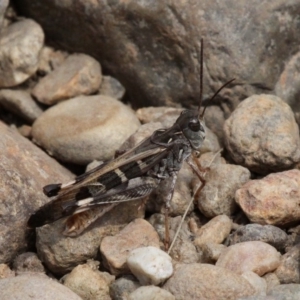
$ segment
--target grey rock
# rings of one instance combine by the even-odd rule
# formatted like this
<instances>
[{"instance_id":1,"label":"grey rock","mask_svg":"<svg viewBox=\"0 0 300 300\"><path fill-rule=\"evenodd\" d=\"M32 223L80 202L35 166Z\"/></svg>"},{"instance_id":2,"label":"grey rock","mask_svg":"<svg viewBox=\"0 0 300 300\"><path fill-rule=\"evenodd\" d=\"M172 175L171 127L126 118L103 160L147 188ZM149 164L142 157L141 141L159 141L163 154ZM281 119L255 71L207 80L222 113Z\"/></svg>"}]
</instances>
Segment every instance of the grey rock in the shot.
<instances>
[{"instance_id":1,"label":"grey rock","mask_svg":"<svg viewBox=\"0 0 300 300\"><path fill-rule=\"evenodd\" d=\"M0 69L0 87L13 87L27 80L30 76L34 74L38 67L39 57L44 41L44 34L40 25L34 21L29 19L24 19L15 23L13 23L1 31L0 46L0 60L1 64Z\"/></svg>"},{"instance_id":2,"label":"grey rock","mask_svg":"<svg viewBox=\"0 0 300 300\"><path fill-rule=\"evenodd\" d=\"M49 109L40 116L33 125L32 130L32 135L35 142L47 150L48 153L61 160L79 164L86 164L96 159L101 160L107 160L112 158L115 152L130 135L137 130L140 124L132 110L120 102L107 96L95 95L97 96L82 96L65 101L54 106Z\"/></svg>"},{"instance_id":3,"label":"grey rock","mask_svg":"<svg viewBox=\"0 0 300 300\"><path fill-rule=\"evenodd\" d=\"M81 95L88 95L96 92L99 88L102 80L101 67L99 63L93 58L84 54L72 54L63 61L60 66L39 81L32 91L32 95L40 102L48 105L52 105L58 102Z\"/></svg>"},{"instance_id":4,"label":"grey rock","mask_svg":"<svg viewBox=\"0 0 300 300\"><path fill-rule=\"evenodd\" d=\"M2 31L2 27L3 25L5 12L8 6L9 2L9 0L2 0L0 3L0 31Z\"/></svg>"},{"instance_id":5,"label":"grey rock","mask_svg":"<svg viewBox=\"0 0 300 300\"><path fill-rule=\"evenodd\" d=\"M0 122L0 134L1 138L0 147L1 158L0 163L0 176L1 180L0 199L0 234L1 238L0 245L0 262L9 262L26 249L31 235L27 227L27 221L30 215L49 200L42 192L43 186L52 182L58 181L66 181L70 179L72 174L47 155L40 149L19 134L19 133Z\"/></svg>"},{"instance_id":6,"label":"grey rock","mask_svg":"<svg viewBox=\"0 0 300 300\"><path fill-rule=\"evenodd\" d=\"M226 121L224 126L226 147L231 157L235 162L248 168L252 171L264 174L274 171L281 171L293 167L296 163L300 161L300 147L299 130L292 111L290 107L279 98L275 96L262 94L263 95L254 95L243 101Z\"/></svg>"},{"instance_id":7,"label":"grey rock","mask_svg":"<svg viewBox=\"0 0 300 300\"><path fill-rule=\"evenodd\" d=\"M270 225L251 224L247 224L247 225L239 227L237 230L230 235L226 242L227 245L233 245L237 243L248 241L261 241L269 244L275 247L278 251L283 251L286 245L288 238L287 234L281 229L277 227Z\"/></svg>"},{"instance_id":8,"label":"grey rock","mask_svg":"<svg viewBox=\"0 0 300 300\"><path fill-rule=\"evenodd\" d=\"M17 275L24 273L30 272L37 273L45 273L45 269L41 262L37 256L36 253L30 252L26 252L21 254L16 257L13 263L13 268Z\"/></svg>"},{"instance_id":9,"label":"grey rock","mask_svg":"<svg viewBox=\"0 0 300 300\"><path fill-rule=\"evenodd\" d=\"M275 300L298 300L300 296L300 284L284 284L274 287L268 294L268 296L274 297Z\"/></svg>"},{"instance_id":10,"label":"grey rock","mask_svg":"<svg viewBox=\"0 0 300 300\"><path fill-rule=\"evenodd\" d=\"M112 299L117 300L121 300L128 299L130 293L131 293L139 287L140 287L140 283L131 275L126 275L119 278L113 282L110 286L110 295Z\"/></svg>"},{"instance_id":11,"label":"grey rock","mask_svg":"<svg viewBox=\"0 0 300 300\"><path fill-rule=\"evenodd\" d=\"M49 278L45 275L29 274L19 276L0 280L1 300L33 300L38 299L51 300L55 299L59 300L63 300L67 299L72 300L81 300L83 299L66 287Z\"/></svg>"},{"instance_id":12,"label":"grey rock","mask_svg":"<svg viewBox=\"0 0 300 300\"><path fill-rule=\"evenodd\" d=\"M123 97L125 93L125 89L120 82L116 79L110 76L103 76L102 79L101 85L99 90L99 94L109 96L116 99L121 100Z\"/></svg>"},{"instance_id":13,"label":"grey rock","mask_svg":"<svg viewBox=\"0 0 300 300\"><path fill-rule=\"evenodd\" d=\"M4 107L9 111L23 118L23 119L31 124L43 113L43 111L32 98L27 91L18 90L4 89L0 91L0 105Z\"/></svg>"},{"instance_id":14,"label":"grey rock","mask_svg":"<svg viewBox=\"0 0 300 300\"><path fill-rule=\"evenodd\" d=\"M134 291L129 295L128 300L175 300L175 296L173 295L169 292L161 288L154 286L142 286Z\"/></svg>"}]
</instances>

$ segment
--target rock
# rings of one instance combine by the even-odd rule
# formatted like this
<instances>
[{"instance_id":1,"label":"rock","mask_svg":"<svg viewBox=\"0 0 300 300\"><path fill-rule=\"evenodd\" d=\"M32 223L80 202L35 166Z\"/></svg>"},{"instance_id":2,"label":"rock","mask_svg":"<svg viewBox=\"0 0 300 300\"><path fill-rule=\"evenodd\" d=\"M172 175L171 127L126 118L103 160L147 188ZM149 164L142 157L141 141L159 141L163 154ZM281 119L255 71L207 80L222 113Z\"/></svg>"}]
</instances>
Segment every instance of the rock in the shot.
<instances>
[{"instance_id":1,"label":"rock","mask_svg":"<svg viewBox=\"0 0 300 300\"><path fill-rule=\"evenodd\" d=\"M23 275L10 278L0 280L1 299L4 300L18 299L29 300L39 299L48 300L52 299L61 300L81 300L83 299L74 293L74 292L53 280L44 275L30 274Z\"/></svg>"},{"instance_id":2,"label":"rock","mask_svg":"<svg viewBox=\"0 0 300 300\"><path fill-rule=\"evenodd\" d=\"M272 1L240 1L238 5L232 0L226 0L221 2L207 1L198 1L188 6L186 2L176 1L170 3L165 1L155 5L147 1L138 2L130 0L125 7L122 2L113 3L107 2L91 2L80 4L64 0L57 2L45 0L42 6L38 0L18 0L15 4L21 13L37 20L54 43L59 44L61 48L79 52L84 52L94 57L102 63L104 69L122 82L134 102L134 106L183 104L187 106L199 103L199 39L204 37L205 49L204 96L218 89L221 84L232 78L239 78L232 89L226 88L221 95L225 100L222 105L222 111L233 109L240 100L255 92L260 93L266 90L272 90L281 72L284 62L298 50L299 41L297 17L300 10L300 4L296 1L290 3L284 0ZM251 11L251 21L249 25L249 18L237 18L237 16L245 16ZM283 35L292 42L287 43L282 37ZM70 14L77 17L70 19Z\"/></svg>"},{"instance_id":3,"label":"rock","mask_svg":"<svg viewBox=\"0 0 300 300\"><path fill-rule=\"evenodd\" d=\"M227 164L218 164L214 165L211 165L210 170L207 172L205 177L206 183L200 194L197 200L198 208L206 217L211 218L215 217L215 216L224 214L229 216L233 214L236 210L237 206L234 199L235 191L239 188L250 179L250 172L245 168L240 166Z\"/></svg>"},{"instance_id":4,"label":"rock","mask_svg":"<svg viewBox=\"0 0 300 300\"><path fill-rule=\"evenodd\" d=\"M2 29L4 18L5 12L8 6L9 2L9 0L3 0L2 2L1 0L0 7L0 32Z\"/></svg>"},{"instance_id":5,"label":"rock","mask_svg":"<svg viewBox=\"0 0 300 300\"><path fill-rule=\"evenodd\" d=\"M125 93L125 89L120 82L116 79L110 76L103 76L102 79L101 85L99 90L99 94L102 95L110 96L111 97L120 100L122 99Z\"/></svg>"},{"instance_id":6,"label":"rock","mask_svg":"<svg viewBox=\"0 0 300 300\"><path fill-rule=\"evenodd\" d=\"M230 155L235 162L244 166L257 173L265 174L273 171L278 172L292 167L300 161L300 147L299 130L292 111L289 106L276 96L263 94L261 95L254 95L243 101L226 121L224 126L226 147Z\"/></svg>"},{"instance_id":7,"label":"rock","mask_svg":"<svg viewBox=\"0 0 300 300\"><path fill-rule=\"evenodd\" d=\"M38 101L47 105L52 105L64 100L82 95L88 95L96 92L99 88L102 80L101 67L97 61L91 57L84 54L72 54L65 59L60 66L39 81L32 91L32 94Z\"/></svg>"},{"instance_id":8,"label":"rock","mask_svg":"<svg viewBox=\"0 0 300 300\"><path fill-rule=\"evenodd\" d=\"M4 89L0 91L0 105L6 108L10 112L19 116L31 124L44 112L42 110L31 97L29 93L25 91L19 90Z\"/></svg>"},{"instance_id":9,"label":"rock","mask_svg":"<svg viewBox=\"0 0 300 300\"><path fill-rule=\"evenodd\" d=\"M286 253L282 256L281 261L279 266L276 270L275 273L277 276L281 284L298 283L299 285L300 281L300 244L298 244L293 247Z\"/></svg>"},{"instance_id":10,"label":"rock","mask_svg":"<svg viewBox=\"0 0 300 300\"><path fill-rule=\"evenodd\" d=\"M142 286L130 294L128 298L130 300L175 300L175 297L169 292L165 290L155 286Z\"/></svg>"},{"instance_id":11,"label":"rock","mask_svg":"<svg viewBox=\"0 0 300 300\"><path fill-rule=\"evenodd\" d=\"M54 181L68 181L71 177L71 173L64 168L29 141L21 136L18 132L8 127L0 122L0 134L1 138L0 149L1 156L0 165L0 175L1 181L0 198L3 204L0 207L0 262L5 263L9 263L20 253L27 249L29 241L32 239L31 231L27 230L27 221L30 215L49 200L42 192L42 187Z\"/></svg>"},{"instance_id":12,"label":"rock","mask_svg":"<svg viewBox=\"0 0 300 300\"><path fill-rule=\"evenodd\" d=\"M34 21L29 19L23 19L10 25L2 30L0 41L0 59L1 63L0 70L0 87L13 87L23 82L36 72L38 67L39 57L44 41L44 34L40 25Z\"/></svg>"},{"instance_id":13,"label":"rock","mask_svg":"<svg viewBox=\"0 0 300 300\"><path fill-rule=\"evenodd\" d=\"M132 250L127 258L127 264L130 270L138 279L142 285L147 285L151 284L154 285L158 285L163 282L171 276L173 272L172 260L170 256L165 252L157 248L152 246L142 247Z\"/></svg>"},{"instance_id":14,"label":"rock","mask_svg":"<svg viewBox=\"0 0 300 300\"><path fill-rule=\"evenodd\" d=\"M298 300L300 296L300 284L282 284L277 286L275 286L270 292L269 290L268 296L272 297L272 296L277 300L277 299L282 300Z\"/></svg>"},{"instance_id":15,"label":"rock","mask_svg":"<svg viewBox=\"0 0 300 300\"><path fill-rule=\"evenodd\" d=\"M63 277L63 284L83 299L94 300L98 299L109 300L112 298L109 295L109 285L114 281L115 277L106 272L102 272L93 269L87 264L76 266L69 274L68 274Z\"/></svg>"},{"instance_id":16,"label":"rock","mask_svg":"<svg viewBox=\"0 0 300 300\"><path fill-rule=\"evenodd\" d=\"M141 122L141 123L158 122L162 121L163 120L165 115L174 114L178 116L181 113L182 109L178 109L171 107L155 107L151 106L149 107L145 107L139 108L136 112L137 117L138 117ZM161 120L159 121L156 120Z\"/></svg>"},{"instance_id":17,"label":"rock","mask_svg":"<svg viewBox=\"0 0 300 300\"><path fill-rule=\"evenodd\" d=\"M33 125L32 130L32 135L35 141L44 148L52 155L61 160L78 164L86 164L96 159L103 160L107 160L113 157L115 152L130 135L137 130L139 126L139 122L133 112L126 106L120 102L109 97L97 95L95 96L81 96L61 103L49 109L40 116Z\"/></svg>"},{"instance_id":18,"label":"rock","mask_svg":"<svg viewBox=\"0 0 300 300\"><path fill-rule=\"evenodd\" d=\"M31 131L32 127L27 125L23 125L17 128L19 133L24 137L30 139L31 137Z\"/></svg>"},{"instance_id":19,"label":"rock","mask_svg":"<svg viewBox=\"0 0 300 300\"><path fill-rule=\"evenodd\" d=\"M129 201L131 202L121 203L105 214L90 226L85 231L75 238L63 235L65 224L65 220L62 219L50 224L37 229L37 240L36 245L39 257L52 272L56 274L61 275L71 271L76 265L85 263L89 259L95 259L99 252L99 247L102 240L105 236L117 234L124 225L136 218L142 217L144 211L140 209L141 201Z\"/></svg>"},{"instance_id":20,"label":"rock","mask_svg":"<svg viewBox=\"0 0 300 300\"><path fill-rule=\"evenodd\" d=\"M110 285L110 295L112 299L119 300L127 299L129 298L129 294L141 286L134 276L132 275L126 275L121 277L115 281Z\"/></svg>"},{"instance_id":21,"label":"rock","mask_svg":"<svg viewBox=\"0 0 300 300\"><path fill-rule=\"evenodd\" d=\"M198 230L196 233L195 241L194 242L196 246L199 246L203 244L208 243L221 244L229 234L232 228L232 222L227 215L220 215L216 217L215 217L200 228Z\"/></svg>"},{"instance_id":22,"label":"rock","mask_svg":"<svg viewBox=\"0 0 300 300\"><path fill-rule=\"evenodd\" d=\"M272 273L268 273L263 276L263 277L265 280L267 284L267 293L274 287L280 284L280 282L278 278L274 272Z\"/></svg>"},{"instance_id":23,"label":"rock","mask_svg":"<svg viewBox=\"0 0 300 300\"><path fill-rule=\"evenodd\" d=\"M273 247L265 243L258 241L254 241L252 242L245 242L230 246L222 252L216 264L216 266L225 268L234 272L238 274L241 274L248 271L252 271L261 276L276 269L280 263L280 253Z\"/></svg>"},{"instance_id":24,"label":"rock","mask_svg":"<svg viewBox=\"0 0 300 300\"><path fill-rule=\"evenodd\" d=\"M276 225L283 226L300 220L300 191L299 187L300 181L300 171L296 169L292 170L271 174L259 180L251 180L243 186L236 192L235 199L250 220L254 223Z\"/></svg>"},{"instance_id":25,"label":"rock","mask_svg":"<svg viewBox=\"0 0 300 300\"><path fill-rule=\"evenodd\" d=\"M36 273L45 273L45 269L41 262L37 256L36 253L31 252L27 252L21 254L16 257L13 263L13 268L15 271L17 275L18 275L29 272Z\"/></svg>"},{"instance_id":26,"label":"rock","mask_svg":"<svg viewBox=\"0 0 300 300\"><path fill-rule=\"evenodd\" d=\"M286 64L275 86L275 92L277 96L290 105L294 112L299 112L300 108L298 102L298 96L300 92L299 86L300 84L300 74L299 70L300 66L300 52L298 52L292 56Z\"/></svg>"},{"instance_id":27,"label":"rock","mask_svg":"<svg viewBox=\"0 0 300 300\"><path fill-rule=\"evenodd\" d=\"M156 232L152 226L146 221L142 219L136 219L125 227L120 233L114 236L108 236L103 239L100 246L100 250L103 257L105 266L109 269L112 274L117 275L121 274L128 273L129 270L126 261L129 254L131 250L141 247L150 246L159 247L159 238Z\"/></svg>"},{"instance_id":28,"label":"rock","mask_svg":"<svg viewBox=\"0 0 300 300\"><path fill-rule=\"evenodd\" d=\"M9 278L9 277L13 277L15 276L15 272L11 270L7 264L2 264L1 262L0 267L0 279Z\"/></svg>"},{"instance_id":29,"label":"rock","mask_svg":"<svg viewBox=\"0 0 300 300\"><path fill-rule=\"evenodd\" d=\"M251 284L241 276L234 273L228 270L211 265L194 263L195 264L179 265L175 270L174 274L166 283L163 288L175 295L177 300L192 299L210 300L212 299L233 300L243 296L253 295L255 291Z\"/></svg>"},{"instance_id":30,"label":"rock","mask_svg":"<svg viewBox=\"0 0 300 300\"><path fill-rule=\"evenodd\" d=\"M267 288L267 284L266 281L255 273L251 271L248 271L241 274L241 276L245 278L254 288L256 290L256 294L259 295L266 295Z\"/></svg>"},{"instance_id":31,"label":"rock","mask_svg":"<svg viewBox=\"0 0 300 300\"><path fill-rule=\"evenodd\" d=\"M206 243L203 244L201 244L200 249L202 252L202 257L201 262L205 263L209 263L214 264L219 258L224 249L227 247L222 244Z\"/></svg>"},{"instance_id":32,"label":"rock","mask_svg":"<svg viewBox=\"0 0 300 300\"><path fill-rule=\"evenodd\" d=\"M269 244L276 248L279 251L283 251L286 245L288 239L288 235L284 231L277 227L270 225L251 224L247 224L247 225L239 227L236 231L231 234L227 240L227 245L233 245L241 242L252 241L261 241Z\"/></svg>"}]
</instances>

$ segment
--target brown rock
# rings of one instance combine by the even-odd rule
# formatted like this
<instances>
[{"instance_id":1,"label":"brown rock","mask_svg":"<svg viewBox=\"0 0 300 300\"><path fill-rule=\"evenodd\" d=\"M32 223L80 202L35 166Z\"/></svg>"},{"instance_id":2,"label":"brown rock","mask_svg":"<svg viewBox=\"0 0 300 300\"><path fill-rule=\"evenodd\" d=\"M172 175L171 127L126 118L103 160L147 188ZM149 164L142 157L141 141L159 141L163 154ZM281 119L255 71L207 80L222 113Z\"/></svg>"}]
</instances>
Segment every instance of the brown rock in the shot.
<instances>
[{"instance_id":1,"label":"brown rock","mask_svg":"<svg viewBox=\"0 0 300 300\"><path fill-rule=\"evenodd\" d=\"M34 74L38 67L39 56L44 42L44 34L40 25L34 21L29 19L24 19L14 23L1 31L0 46L0 59L1 63L0 70L0 87L10 87L15 86L27 80L30 76Z\"/></svg>"},{"instance_id":2,"label":"brown rock","mask_svg":"<svg viewBox=\"0 0 300 300\"><path fill-rule=\"evenodd\" d=\"M111 298L109 295L109 285L114 281L115 277L106 272L102 272L93 269L87 264L83 265L80 265L74 268L70 273L63 277L63 284L75 293L84 299L89 300L98 300L96 299L110 300Z\"/></svg>"},{"instance_id":3,"label":"brown rock","mask_svg":"<svg viewBox=\"0 0 300 300\"><path fill-rule=\"evenodd\" d=\"M27 252L21 254L17 256L13 263L13 268L15 271L17 275L24 273L30 272L41 273L45 273L45 269L41 262L37 256L36 253L31 252Z\"/></svg>"},{"instance_id":4,"label":"brown rock","mask_svg":"<svg viewBox=\"0 0 300 300\"><path fill-rule=\"evenodd\" d=\"M252 295L255 293L254 289L248 281L242 277L228 270L211 265L193 263L195 264L179 265L172 276L163 287L174 295L176 295L176 299L181 300L189 299L213 300L211 299L234 300L244 296Z\"/></svg>"},{"instance_id":5,"label":"brown rock","mask_svg":"<svg viewBox=\"0 0 300 300\"><path fill-rule=\"evenodd\" d=\"M247 183L236 192L236 200L252 223L278 225L286 225L292 222L299 221L300 217L300 210L299 206L300 202L300 170L291 170L283 172L271 174L260 180L252 180Z\"/></svg>"},{"instance_id":6,"label":"brown rock","mask_svg":"<svg viewBox=\"0 0 300 300\"><path fill-rule=\"evenodd\" d=\"M4 18L5 12L8 6L9 2L8 0L3 0L2 2L1 0L0 7L0 30L2 29Z\"/></svg>"},{"instance_id":7,"label":"brown rock","mask_svg":"<svg viewBox=\"0 0 300 300\"><path fill-rule=\"evenodd\" d=\"M239 274L241 274L248 271L252 271L256 273L261 276L266 273L270 272L274 270L279 266L280 262L280 253L273 247L265 243L257 241L251 242L245 242L234 245L229 247L222 252L216 264L216 266L225 268Z\"/></svg>"},{"instance_id":8,"label":"brown rock","mask_svg":"<svg viewBox=\"0 0 300 300\"><path fill-rule=\"evenodd\" d=\"M0 175L1 181L0 198L2 202L0 206L0 234L1 238L0 245L0 262L9 262L26 249L28 245L29 232L27 228L27 221L29 217L36 209L50 200L43 194L42 189L45 185L55 181L68 181L71 177L71 173L65 169L41 150L14 130L9 128L0 121L0 134L1 138L0 149L1 156L0 165Z\"/></svg>"},{"instance_id":9,"label":"brown rock","mask_svg":"<svg viewBox=\"0 0 300 300\"><path fill-rule=\"evenodd\" d=\"M169 292L161 288L154 286L142 286L134 291L129 295L128 300L175 300L175 297Z\"/></svg>"},{"instance_id":10,"label":"brown rock","mask_svg":"<svg viewBox=\"0 0 300 300\"><path fill-rule=\"evenodd\" d=\"M86 164L96 159L101 160L106 160L110 159L114 156L115 152L130 135L137 130L140 124L132 110L120 102L112 98L105 96L95 95L97 96L82 96L68 100L50 108L39 117L33 125L32 130L33 140L47 150L47 152L61 160L78 164Z\"/></svg>"},{"instance_id":11,"label":"brown rock","mask_svg":"<svg viewBox=\"0 0 300 300\"><path fill-rule=\"evenodd\" d=\"M40 82L36 85L32 91L32 95L40 102L48 105L52 105L63 100L82 95L88 95L96 92L99 88L101 83L102 77L100 64L93 58L83 54L74 54L67 57L67 59L56 69L40 80Z\"/></svg>"},{"instance_id":12,"label":"brown rock","mask_svg":"<svg viewBox=\"0 0 300 300\"><path fill-rule=\"evenodd\" d=\"M9 277L13 277L15 276L15 272L11 270L7 264L0 264L0 279L9 278Z\"/></svg>"},{"instance_id":13,"label":"brown rock","mask_svg":"<svg viewBox=\"0 0 300 300\"><path fill-rule=\"evenodd\" d=\"M146 221L142 219L136 219L136 220L127 225L120 233L114 236L108 236L104 238L101 243L100 250L103 257L105 265L109 269L112 274L116 275L129 272L128 265L127 267L126 261L130 251L137 248L141 247L150 246L159 247L159 238L157 233L151 225Z\"/></svg>"},{"instance_id":14,"label":"brown rock","mask_svg":"<svg viewBox=\"0 0 300 300\"><path fill-rule=\"evenodd\" d=\"M300 161L300 147L299 130L292 111L289 106L276 96L263 94L261 95L254 95L243 101L226 121L224 126L226 147L231 157L236 163L244 165L252 171L264 174L273 171L279 171L290 168Z\"/></svg>"}]
</instances>

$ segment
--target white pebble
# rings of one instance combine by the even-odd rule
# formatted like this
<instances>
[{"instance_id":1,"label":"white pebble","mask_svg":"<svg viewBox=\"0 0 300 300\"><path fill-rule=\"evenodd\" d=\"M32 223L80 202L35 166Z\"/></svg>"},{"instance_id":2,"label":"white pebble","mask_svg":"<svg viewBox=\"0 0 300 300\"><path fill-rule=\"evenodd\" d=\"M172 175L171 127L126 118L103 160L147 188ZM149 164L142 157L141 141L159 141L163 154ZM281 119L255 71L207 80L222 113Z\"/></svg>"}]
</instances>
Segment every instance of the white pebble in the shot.
<instances>
[{"instance_id":1,"label":"white pebble","mask_svg":"<svg viewBox=\"0 0 300 300\"><path fill-rule=\"evenodd\" d=\"M132 273L137 277L141 284L145 285L150 284L157 285L159 284L171 276L173 272L172 260L170 256L166 253L158 248L151 246L147 247L143 247L132 250L127 259L127 264Z\"/></svg>"}]
</instances>

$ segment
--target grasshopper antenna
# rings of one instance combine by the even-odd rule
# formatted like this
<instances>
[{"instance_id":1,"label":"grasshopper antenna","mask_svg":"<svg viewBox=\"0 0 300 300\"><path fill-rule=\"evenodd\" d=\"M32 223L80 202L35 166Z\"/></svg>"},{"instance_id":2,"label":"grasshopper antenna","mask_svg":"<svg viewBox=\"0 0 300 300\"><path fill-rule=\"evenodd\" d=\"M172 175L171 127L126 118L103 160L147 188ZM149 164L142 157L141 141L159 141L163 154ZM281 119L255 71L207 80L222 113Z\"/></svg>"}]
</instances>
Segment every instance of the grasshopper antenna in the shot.
<instances>
[{"instance_id":1,"label":"grasshopper antenna","mask_svg":"<svg viewBox=\"0 0 300 300\"><path fill-rule=\"evenodd\" d=\"M200 44L200 90L199 99L200 97L198 109L199 114L200 116L200 111L202 103L203 93L203 52L204 44L203 39L201 39Z\"/></svg>"}]
</instances>

